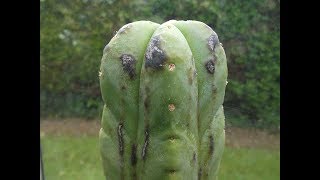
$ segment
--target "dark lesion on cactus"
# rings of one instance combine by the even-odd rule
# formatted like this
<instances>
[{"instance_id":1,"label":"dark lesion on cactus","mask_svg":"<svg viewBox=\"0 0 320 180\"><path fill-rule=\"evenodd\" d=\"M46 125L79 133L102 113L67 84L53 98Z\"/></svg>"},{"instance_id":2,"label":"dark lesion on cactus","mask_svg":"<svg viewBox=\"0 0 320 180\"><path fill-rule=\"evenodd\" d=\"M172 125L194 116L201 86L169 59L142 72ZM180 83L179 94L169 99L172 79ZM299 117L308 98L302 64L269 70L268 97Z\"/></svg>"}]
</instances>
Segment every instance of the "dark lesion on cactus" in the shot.
<instances>
[{"instance_id":1,"label":"dark lesion on cactus","mask_svg":"<svg viewBox=\"0 0 320 180\"><path fill-rule=\"evenodd\" d=\"M165 172L169 174L173 174L177 172L179 170L175 169L164 169L164 173Z\"/></svg>"},{"instance_id":2,"label":"dark lesion on cactus","mask_svg":"<svg viewBox=\"0 0 320 180\"><path fill-rule=\"evenodd\" d=\"M195 163L197 162L196 157L196 152L193 153L192 162Z\"/></svg>"},{"instance_id":3,"label":"dark lesion on cactus","mask_svg":"<svg viewBox=\"0 0 320 180\"><path fill-rule=\"evenodd\" d=\"M119 163L120 165L121 173L120 175L121 179L124 179L124 146L123 129L123 124L121 120L117 128L118 139L119 147L120 163Z\"/></svg>"},{"instance_id":4,"label":"dark lesion on cactus","mask_svg":"<svg viewBox=\"0 0 320 180\"><path fill-rule=\"evenodd\" d=\"M147 151L148 151L149 139L149 127L148 124L145 128L145 139L142 151L142 158L145 162L146 159Z\"/></svg>"},{"instance_id":5,"label":"dark lesion on cactus","mask_svg":"<svg viewBox=\"0 0 320 180\"><path fill-rule=\"evenodd\" d=\"M137 145L135 144L133 144L131 148L131 165L134 166L137 164L137 154L136 156L137 150Z\"/></svg>"},{"instance_id":6,"label":"dark lesion on cactus","mask_svg":"<svg viewBox=\"0 0 320 180\"><path fill-rule=\"evenodd\" d=\"M121 91L122 89L123 91L127 89L126 86L122 85L121 87Z\"/></svg>"},{"instance_id":7,"label":"dark lesion on cactus","mask_svg":"<svg viewBox=\"0 0 320 180\"><path fill-rule=\"evenodd\" d=\"M124 147L123 132L123 123L119 123L117 131L118 136L119 148L119 152L120 156L123 156L124 152Z\"/></svg>"},{"instance_id":8,"label":"dark lesion on cactus","mask_svg":"<svg viewBox=\"0 0 320 180\"><path fill-rule=\"evenodd\" d=\"M220 43L219 40L218 35L214 32L209 36L208 41L208 48L213 52L214 52L216 45Z\"/></svg>"},{"instance_id":9,"label":"dark lesion on cactus","mask_svg":"<svg viewBox=\"0 0 320 180\"><path fill-rule=\"evenodd\" d=\"M135 67L136 61L134 57L132 55L128 54L122 54L120 57L121 62L123 67L123 70L129 75L130 79L132 79L136 76Z\"/></svg>"},{"instance_id":10,"label":"dark lesion on cactus","mask_svg":"<svg viewBox=\"0 0 320 180\"><path fill-rule=\"evenodd\" d=\"M213 74L214 74L215 68L216 58L213 58L209 60L205 63L205 68L206 68L208 73Z\"/></svg>"},{"instance_id":11,"label":"dark lesion on cactus","mask_svg":"<svg viewBox=\"0 0 320 180\"><path fill-rule=\"evenodd\" d=\"M158 36L154 36L156 37L152 37L150 42L147 48L145 55L145 68L150 68L158 70L163 69L164 69L165 62L167 58L165 53L163 49L161 49L160 44L160 37Z\"/></svg>"},{"instance_id":12,"label":"dark lesion on cactus","mask_svg":"<svg viewBox=\"0 0 320 180\"><path fill-rule=\"evenodd\" d=\"M150 100L149 94L150 90L148 86L146 86L145 89L145 93L144 104L144 108L147 113L149 112L149 103L150 105L149 100L150 102L149 98Z\"/></svg>"},{"instance_id":13,"label":"dark lesion on cactus","mask_svg":"<svg viewBox=\"0 0 320 180\"><path fill-rule=\"evenodd\" d=\"M214 150L214 140L213 135L210 135L209 138L209 155L212 155Z\"/></svg>"},{"instance_id":14,"label":"dark lesion on cactus","mask_svg":"<svg viewBox=\"0 0 320 180\"><path fill-rule=\"evenodd\" d=\"M198 171L198 180L200 180L202 176L202 168L200 167Z\"/></svg>"},{"instance_id":15,"label":"dark lesion on cactus","mask_svg":"<svg viewBox=\"0 0 320 180\"><path fill-rule=\"evenodd\" d=\"M177 140L181 138L176 134L169 134L166 138L169 140Z\"/></svg>"}]
</instances>

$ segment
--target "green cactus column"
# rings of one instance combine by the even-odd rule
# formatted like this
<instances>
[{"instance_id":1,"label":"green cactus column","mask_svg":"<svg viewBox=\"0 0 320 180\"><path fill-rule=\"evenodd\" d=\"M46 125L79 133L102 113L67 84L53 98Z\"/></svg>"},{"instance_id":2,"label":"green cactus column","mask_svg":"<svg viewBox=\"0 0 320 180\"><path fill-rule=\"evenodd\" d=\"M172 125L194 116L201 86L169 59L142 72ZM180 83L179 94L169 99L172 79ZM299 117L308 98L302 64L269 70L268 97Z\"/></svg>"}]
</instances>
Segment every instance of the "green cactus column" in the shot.
<instances>
[{"instance_id":1,"label":"green cactus column","mask_svg":"<svg viewBox=\"0 0 320 180\"><path fill-rule=\"evenodd\" d=\"M225 54L217 35L213 30L202 22L194 21L176 21L172 20L160 25L147 21L139 21L128 24L121 28L104 49L99 75L102 95L105 105L103 110L102 125L100 132L100 143L104 172L107 179L134 179L138 180L161 179L179 179L183 180L216 179L216 177L224 147L224 115L222 105L224 98L227 76L227 66Z\"/></svg>"}]
</instances>

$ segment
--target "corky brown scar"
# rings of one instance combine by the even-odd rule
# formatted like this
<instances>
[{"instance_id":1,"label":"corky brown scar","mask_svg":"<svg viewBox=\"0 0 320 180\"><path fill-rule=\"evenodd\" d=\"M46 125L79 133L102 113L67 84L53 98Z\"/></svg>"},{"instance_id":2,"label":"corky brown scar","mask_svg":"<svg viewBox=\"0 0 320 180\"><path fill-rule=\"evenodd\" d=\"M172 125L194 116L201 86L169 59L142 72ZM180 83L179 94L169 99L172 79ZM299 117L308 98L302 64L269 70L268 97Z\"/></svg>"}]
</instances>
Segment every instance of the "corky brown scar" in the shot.
<instances>
[{"instance_id":1,"label":"corky brown scar","mask_svg":"<svg viewBox=\"0 0 320 180\"><path fill-rule=\"evenodd\" d=\"M123 151L124 145L123 136L123 132L122 127L123 129L123 124L121 123L119 123L117 132L118 134L119 149L119 153L122 157L123 156L124 150Z\"/></svg>"},{"instance_id":2,"label":"corky brown scar","mask_svg":"<svg viewBox=\"0 0 320 180\"><path fill-rule=\"evenodd\" d=\"M214 74L215 68L215 62L216 62L215 58L208 60L205 64L206 70L207 68L208 73L213 74Z\"/></svg>"},{"instance_id":3,"label":"corky brown scar","mask_svg":"<svg viewBox=\"0 0 320 180\"><path fill-rule=\"evenodd\" d=\"M142 158L145 162L146 159L146 156L148 148L149 142L149 128L148 125L145 129L145 139L142 151Z\"/></svg>"},{"instance_id":4,"label":"corky brown scar","mask_svg":"<svg viewBox=\"0 0 320 180\"><path fill-rule=\"evenodd\" d=\"M211 51L214 51L215 47L219 42L219 40L217 34L214 32L213 32L208 39L208 46Z\"/></svg>"},{"instance_id":5,"label":"corky brown scar","mask_svg":"<svg viewBox=\"0 0 320 180\"><path fill-rule=\"evenodd\" d=\"M136 60L135 59L132 55L128 54L122 54L120 57L121 62L123 67L123 70L129 75L130 79L132 79L136 76L135 69Z\"/></svg>"},{"instance_id":6,"label":"corky brown scar","mask_svg":"<svg viewBox=\"0 0 320 180\"><path fill-rule=\"evenodd\" d=\"M152 37L150 42L147 48L145 55L145 59L146 59L145 63L145 67L148 68L148 67L159 70L159 69L163 69L165 61L166 61L166 55L163 49L161 49L160 44L160 40L159 36L154 36L156 37Z\"/></svg>"}]
</instances>

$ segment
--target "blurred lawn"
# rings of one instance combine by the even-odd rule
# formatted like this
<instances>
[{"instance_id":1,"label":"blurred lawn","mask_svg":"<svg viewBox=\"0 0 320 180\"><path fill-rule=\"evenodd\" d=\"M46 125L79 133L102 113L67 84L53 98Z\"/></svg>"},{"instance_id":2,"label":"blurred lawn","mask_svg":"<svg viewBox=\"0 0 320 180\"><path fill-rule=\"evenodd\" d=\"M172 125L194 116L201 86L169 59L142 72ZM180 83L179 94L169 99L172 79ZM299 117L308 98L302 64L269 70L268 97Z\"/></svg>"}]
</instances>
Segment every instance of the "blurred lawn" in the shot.
<instances>
[{"instance_id":1,"label":"blurred lawn","mask_svg":"<svg viewBox=\"0 0 320 180\"><path fill-rule=\"evenodd\" d=\"M58 136L60 137L52 136L43 136L41 140L43 152L45 176L46 180L101 180L105 179L103 174L101 161L100 157L98 141L97 137L76 137ZM276 180L280 179L280 152L275 150L253 149L240 148L238 149L227 147L224 152L219 172L219 180Z\"/></svg>"}]
</instances>

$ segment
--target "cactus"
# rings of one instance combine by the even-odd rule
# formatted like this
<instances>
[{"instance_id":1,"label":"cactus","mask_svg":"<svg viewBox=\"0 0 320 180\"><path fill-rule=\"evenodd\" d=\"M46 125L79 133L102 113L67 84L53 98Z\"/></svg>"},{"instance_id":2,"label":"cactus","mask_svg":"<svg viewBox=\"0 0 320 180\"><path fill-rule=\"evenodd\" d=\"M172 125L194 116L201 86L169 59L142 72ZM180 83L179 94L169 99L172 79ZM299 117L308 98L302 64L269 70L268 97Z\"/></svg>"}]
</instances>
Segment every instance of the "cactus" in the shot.
<instances>
[{"instance_id":1,"label":"cactus","mask_svg":"<svg viewBox=\"0 0 320 180\"><path fill-rule=\"evenodd\" d=\"M216 33L207 25L198 21L181 21L171 20L160 25L149 21L137 21L123 26L106 46L103 52L99 74L102 97L105 103L102 116L101 129L99 135L104 174L108 180L124 179L141 180L173 179L178 180L209 180L216 179L224 147L225 140L223 103L227 79L227 65L225 53Z\"/></svg>"}]
</instances>

